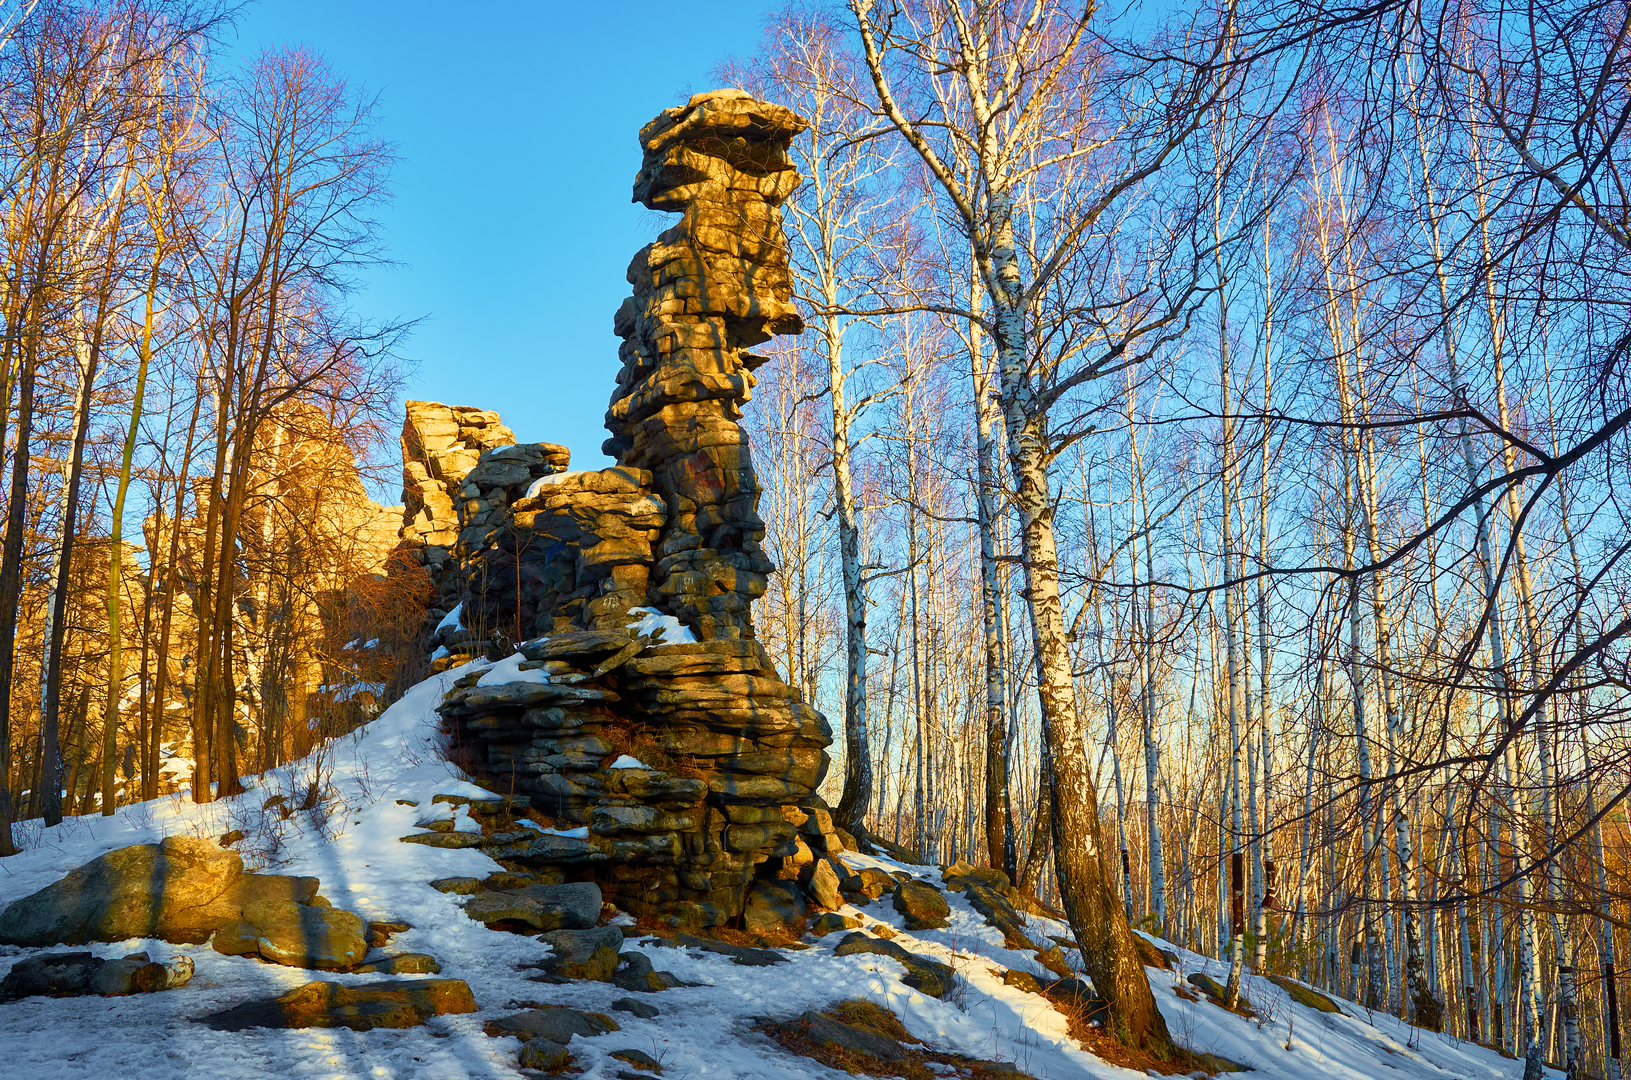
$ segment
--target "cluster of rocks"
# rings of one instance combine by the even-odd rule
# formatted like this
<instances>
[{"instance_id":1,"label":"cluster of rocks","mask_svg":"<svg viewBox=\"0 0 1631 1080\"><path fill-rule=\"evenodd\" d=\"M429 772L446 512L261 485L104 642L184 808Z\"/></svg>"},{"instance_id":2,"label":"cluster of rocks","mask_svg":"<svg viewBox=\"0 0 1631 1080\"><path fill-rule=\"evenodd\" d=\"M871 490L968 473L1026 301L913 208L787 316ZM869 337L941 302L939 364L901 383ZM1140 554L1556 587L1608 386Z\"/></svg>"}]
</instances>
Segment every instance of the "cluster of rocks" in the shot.
<instances>
[{"instance_id":1,"label":"cluster of rocks","mask_svg":"<svg viewBox=\"0 0 1631 1080\"><path fill-rule=\"evenodd\" d=\"M147 952L134 953L115 960L106 960L86 951L46 954L19 960L0 982L0 1002L35 996L63 997L89 995L120 996L173 989L187 984L195 971L192 957L178 955L166 963L154 961Z\"/></svg>"},{"instance_id":2,"label":"cluster of rocks","mask_svg":"<svg viewBox=\"0 0 1631 1080\"><path fill-rule=\"evenodd\" d=\"M887 1009L870 1001L849 999L824 1010L808 1010L792 1021L761 1020L754 1026L774 1038L785 1050L820 1061L834 1070L861 1075L927 1077L971 1077L980 1080L1034 1080L1012 1064L932 1051L907 1031L899 1019Z\"/></svg>"},{"instance_id":3,"label":"cluster of rocks","mask_svg":"<svg viewBox=\"0 0 1631 1080\"><path fill-rule=\"evenodd\" d=\"M513 432L502 424L497 413L476 408L449 406L433 402L407 401L401 437L403 468L403 540L418 550L420 560L436 577L439 571L453 568L452 556L459 529L455 498L466 474L475 466L483 450L515 443ZM432 599L433 606L443 598L439 589ZM456 598L442 609L444 614L454 606Z\"/></svg>"},{"instance_id":4,"label":"cluster of rocks","mask_svg":"<svg viewBox=\"0 0 1631 1080\"><path fill-rule=\"evenodd\" d=\"M522 646L514 680L495 683L485 673L465 676L439 708L467 763L503 790L514 791L559 827L552 833L524 830L513 843L492 847L493 856L535 869L562 868L568 875L596 881L619 906L638 915L665 913L702 925L717 925L739 915L754 897L754 878L767 878L759 900L784 924L802 917L794 898L778 895L777 881L801 882L830 908L838 904L836 855L845 846L824 807L797 805L810 802L826 768L830 729L822 716L779 679L758 641L719 639L666 645L623 629L562 632Z\"/></svg>"},{"instance_id":5,"label":"cluster of rocks","mask_svg":"<svg viewBox=\"0 0 1631 1080\"><path fill-rule=\"evenodd\" d=\"M609 469L559 473L536 484L509 505L508 525L472 559L468 580L473 610L485 620L521 619L515 641L573 628L619 628L627 624L630 610L647 604L657 538L667 519L667 506L652 494L652 474L638 468L614 467Z\"/></svg>"},{"instance_id":6,"label":"cluster of rocks","mask_svg":"<svg viewBox=\"0 0 1631 1080\"><path fill-rule=\"evenodd\" d=\"M352 912L334 908L320 894L316 877L245 873L239 855L202 839L174 835L157 844L134 845L109 852L69 872L64 878L8 905L0 915L0 944L35 948L143 938L186 944L210 942L215 951L293 967L375 974L435 974L440 966L426 954L370 955L409 927L401 922L369 922ZM184 956L159 964L143 953L108 962L86 952L35 957L15 964L0 990L0 998L36 994L149 992L184 985L192 975L194 961ZM395 1020L374 1023L366 1018L374 1008L345 1010L358 1002L339 1002L346 1007L315 1026L396 1026L407 1013L397 1010ZM260 1026L314 1026L295 1022L312 1013L310 1000L283 1015L288 1022ZM447 1011L461 1011L459 994L451 988L440 993ZM256 1003L269 1018L278 1012L266 1003ZM374 986L381 994L397 984Z\"/></svg>"}]
</instances>

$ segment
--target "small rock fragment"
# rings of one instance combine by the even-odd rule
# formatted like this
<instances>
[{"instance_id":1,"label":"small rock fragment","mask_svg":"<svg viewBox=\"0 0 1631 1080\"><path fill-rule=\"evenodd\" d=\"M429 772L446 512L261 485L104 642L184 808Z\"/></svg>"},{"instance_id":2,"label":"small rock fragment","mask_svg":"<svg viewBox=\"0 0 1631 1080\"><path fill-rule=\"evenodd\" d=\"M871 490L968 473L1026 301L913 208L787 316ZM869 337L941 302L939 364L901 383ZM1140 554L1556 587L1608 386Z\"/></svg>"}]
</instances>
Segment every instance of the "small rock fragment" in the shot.
<instances>
[{"instance_id":1,"label":"small rock fragment","mask_svg":"<svg viewBox=\"0 0 1631 1080\"><path fill-rule=\"evenodd\" d=\"M555 930L543 934L540 939L551 945L555 954L545 965L545 969L552 974L570 979L608 980L619 964L619 953L623 940L622 927L607 926L580 930Z\"/></svg>"},{"instance_id":2,"label":"small rock fragment","mask_svg":"<svg viewBox=\"0 0 1631 1080\"><path fill-rule=\"evenodd\" d=\"M653 1073L662 1073L662 1068L659 1062L644 1052L633 1048L610 1051L609 1056L623 1061L644 1072Z\"/></svg>"},{"instance_id":3,"label":"small rock fragment","mask_svg":"<svg viewBox=\"0 0 1631 1080\"><path fill-rule=\"evenodd\" d=\"M624 997L613 1002L611 1008L615 1011L621 1011L630 1013L642 1019L651 1019L661 1014L660 1010L656 1007L631 997Z\"/></svg>"},{"instance_id":4,"label":"small rock fragment","mask_svg":"<svg viewBox=\"0 0 1631 1080\"><path fill-rule=\"evenodd\" d=\"M1018 969L1007 969L1001 978L1004 984L1021 990L1028 993L1038 994L1042 992L1043 986L1041 980L1031 973Z\"/></svg>"},{"instance_id":5,"label":"small rock fragment","mask_svg":"<svg viewBox=\"0 0 1631 1080\"><path fill-rule=\"evenodd\" d=\"M810 931L813 936L821 937L834 932L855 928L862 924L862 920L855 917L842 915L834 911L830 911L821 915L815 922Z\"/></svg>"}]
</instances>

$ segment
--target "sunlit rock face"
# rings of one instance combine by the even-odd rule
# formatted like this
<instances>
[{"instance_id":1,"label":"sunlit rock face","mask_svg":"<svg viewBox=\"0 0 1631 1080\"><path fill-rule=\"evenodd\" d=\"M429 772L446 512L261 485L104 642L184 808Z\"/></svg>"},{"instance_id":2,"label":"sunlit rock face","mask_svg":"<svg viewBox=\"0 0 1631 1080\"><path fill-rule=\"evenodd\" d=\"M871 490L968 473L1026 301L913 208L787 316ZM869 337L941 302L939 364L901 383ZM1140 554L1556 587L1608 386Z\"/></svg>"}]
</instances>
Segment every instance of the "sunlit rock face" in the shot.
<instances>
[{"instance_id":1,"label":"sunlit rock face","mask_svg":"<svg viewBox=\"0 0 1631 1080\"><path fill-rule=\"evenodd\" d=\"M763 358L748 351L777 334L800 333L779 206L801 181L786 151L807 124L790 110L722 89L663 112L639 133L644 156L633 199L681 218L633 258L627 277L635 289L614 318L622 363L607 420L615 468L571 473L549 454L497 494L471 481L513 449L489 448L460 473L463 530L430 529L460 570L466 636L519 648L519 658L459 682L441 708L461 763L501 789L527 795L552 830L520 836L494 855L550 877L594 880L623 909L713 925L750 913L756 923L803 917L788 884L833 879L840 842L815 791L828 766L829 724L781 678L752 630L751 607L775 569L760 546L766 530L756 511L760 488L739 420ZM417 471L451 488L458 466L444 449ZM440 414L436 436L450 446L469 437ZM419 526L436 526L441 502Z\"/></svg>"},{"instance_id":2,"label":"sunlit rock face","mask_svg":"<svg viewBox=\"0 0 1631 1080\"><path fill-rule=\"evenodd\" d=\"M747 351L778 334L798 334L804 326L791 301L791 279L779 207L802 180L788 157L788 144L808 125L793 112L729 89L694 96L685 106L666 110L640 131L644 162L634 185L634 199L652 209L680 212L680 219L634 257L626 276L635 289L614 318L623 363L606 421L611 436L604 448L622 464L652 471L655 490L671 512L657 545L652 587L662 609L676 615L704 640L752 637L750 603L764 593L772 565L760 546L766 530L756 511L760 491L746 438L737 423L763 358Z\"/></svg>"}]
</instances>

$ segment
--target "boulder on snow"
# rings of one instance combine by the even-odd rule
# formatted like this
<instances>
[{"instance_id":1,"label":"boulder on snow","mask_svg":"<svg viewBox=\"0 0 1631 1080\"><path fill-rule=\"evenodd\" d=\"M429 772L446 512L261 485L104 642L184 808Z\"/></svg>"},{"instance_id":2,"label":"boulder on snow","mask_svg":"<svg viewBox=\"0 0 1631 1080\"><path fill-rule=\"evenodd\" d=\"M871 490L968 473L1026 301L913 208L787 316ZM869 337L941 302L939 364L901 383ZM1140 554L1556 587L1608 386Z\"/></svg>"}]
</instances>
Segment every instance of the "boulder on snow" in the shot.
<instances>
[{"instance_id":1,"label":"boulder on snow","mask_svg":"<svg viewBox=\"0 0 1631 1080\"><path fill-rule=\"evenodd\" d=\"M840 892L853 896L859 896L865 901L875 900L894 888L896 883L888 873L878 868L866 867L840 879Z\"/></svg>"},{"instance_id":2,"label":"boulder on snow","mask_svg":"<svg viewBox=\"0 0 1631 1080\"><path fill-rule=\"evenodd\" d=\"M469 917L490 926L504 922L522 923L538 930L587 929L596 925L602 904L600 887L590 881L564 884L538 884L515 890L483 892L473 896L463 909Z\"/></svg>"},{"instance_id":3,"label":"boulder on snow","mask_svg":"<svg viewBox=\"0 0 1631 1080\"><path fill-rule=\"evenodd\" d=\"M729 957L736 966L764 967L787 962L789 958L773 949L751 947L685 934L676 934L669 937L656 939L653 943L656 947L693 949Z\"/></svg>"},{"instance_id":4,"label":"boulder on snow","mask_svg":"<svg viewBox=\"0 0 1631 1080\"><path fill-rule=\"evenodd\" d=\"M795 1027L805 1038L818 1047L854 1054L864 1055L885 1062L900 1062L908 1056L905 1048L899 1043L882 1035L813 1011L807 1011L799 1017Z\"/></svg>"},{"instance_id":5,"label":"boulder on snow","mask_svg":"<svg viewBox=\"0 0 1631 1080\"><path fill-rule=\"evenodd\" d=\"M1044 985L1036 975L1021 969L1006 969L1002 976L1002 980L1005 985L1015 988L1027 993L1038 994L1043 993Z\"/></svg>"},{"instance_id":6,"label":"boulder on snow","mask_svg":"<svg viewBox=\"0 0 1631 1080\"><path fill-rule=\"evenodd\" d=\"M846 904L839 887L840 878L831 861L823 858L814 860L800 871L799 880L808 895L820 907L834 912Z\"/></svg>"},{"instance_id":7,"label":"boulder on snow","mask_svg":"<svg viewBox=\"0 0 1631 1080\"><path fill-rule=\"evenodd\" d=\"M332 970L349 970L361 962L368 950L365 938L367 923L355 913L329 907L300 905L288 900L273 900L254 903L243 908L240 916L217 931L213 943L216 951L229 955L258 955L269 961L287 966Z\"/></svg>"},{"instance_id":8,"label":"boulder on snow","mask_svg":"<svg viewBox=\"0 0 1631 1080\"><path fill-rule=\"evenodd\" d=\"M1322 993L1285 976L1267 975L1269 980L1287 992L1295 1003L1325 1013L1341 1014L1341 1009L1331 998Z\"/></svg>"},{"instance_id":9,"label":"boulder on snow","mask_svg":"<svg viewBox=\"0 0 1631 1080\"><path fill-rule=\"evenodd\" d=\"M821 937L834 932L856 928L862 924L862 920L855 917L842 915L834 911L830 911L821 915L815 922L810 931L813 936Z\"/></svg>"},{"instance_id":10,"label":"boulder on snow","mask_svg":"<svg viewBox=\"0 0 1631 1080\"><path fill-rule=\"evenodd\" d=\"M344 985L332 982L313 981L268 1001L249 1002L205 1017L202 1021L217 1031L239 1031L254 1027L277 1028L346 1028L362 1031L378 1028L404 1028L419 1025L431 1015L477 1012L478 1007L465 981L453 979L425 979Z\"/></svg>"},{"instance_id":11,"label":"boulder on snow","mask_svg":"<svg viewBox=\"0 0 1631 1080\"><path fill-rule=\"evenodd\" d=\"M587 1038L619 1030L621 1025L605 1014L585 1012L563 1007L543 1007L507 1016L491 1022L488 1026L490 1034L517 1036L525 1041L541 1038L565 1045L575 1034Z\"/></svg>"},{"instance_id":12,"label":"boulder on snow","mask_svg":"<svg viewBox=\"0 0 1631 1080\"><path fill-rule=\"evenodd\" d=\"M17 962L0 983L0 1001L36 996L72 996L94 994L108 997L153 992L185 985L193 974L194 966L191 957L180 956L165 964L152 962L147 953L136 953L117 960L106 961L88 952L73 952L31 957Z\"/></svg>"},{"instance_id":13,"label":"boulder on snow","mask_svg":"<svg viewBox=\"0 0 1631 1080\"><path fill-rule=\"evenodd\" d=\"M12 1000L32 996L73 996L91 993L91 984L95 974L107 962L86 951L31 957L18 961L0 983L0 1000Z\"/></svg>"},{"instance_id":14,"label":"boulder on snow","mask_svg":"<svg viewBox=\"0 0 1631 1080\"><path fill-rule=\"evenodd\" d=\"M627 1048L611 1051L608 1056L622 1061L645 1073L661 1073L662 1069L660 1062L644 1052L635 1048ZM626 1071L620 1071L617 1076L622 1077L634 1076L639 1074L631 1074Z\"/></svg>"},{"instance_id":15,"label":"boulder on snow","mask_svg":"<svg viewBox=\"0 0 1631 1080\"><path fill-rule=\"evenodd\" d=\"M242 858L206 840L174 835L157 844L134 845L109 852L76 869L57 882L9 905L0 915L0 944L34 947L146 937L195 944L204 942L215 929L238 915L231 889L242 873Z\"/></svg>"},{"instance_id":16,"label":"boulder on snow","mask_svg":"<svg viewBox=\"0 0 1631 1080\"><path fill-rule=\"evenodd\" d=\"M865 953L886 957L900 962L907 971L901 980L904 984L936 998L942 998L953 988L955 977L953 969L945 964L918 956L891 941L881 940L858 931L847 934L834 951L838 957Z\"/></svg>"},{"instance_id":17,"label":"boulder on snow","mask_svg":"<svg viewBox=\"0 0 1631 1080\"><path fill-rule=\"evenodd\" d=\"M619 966L608 981L625 990L644 992L660 992L681 984L671 972L656 970L649 957L637 950L628 950L618 954Z\"/></svg>"},{"instance_id":18,"label":"boulder on snow","mask_svg":"<svg viewBox=\"0 0 1631 1080\"><path fill-rule=\"evenodd\" d=\"M642 1019L652 1019L660 1015L660 1011L656 1007L634 998L624 997L613 1002L611 1008L615 1011L627 1012Z\"/></svg>"},{"instance_id":19,"label":"boulder on snow","mask_svg":"<svg viewBox=\"0 0 1631 1080\"><path fill-rule=\"evenodd\" d=\"M155 844L134 845L109 852L75 869L55 883L9 905L0 915L0 943L33 947L150 937L178 943L200 944L225 925L241 917L243 909L271 901L305 905L317 901L318 878L244 873L241 857L206 840L175 835Z\"/></svg>"},{"instance_id":20,"label":"boulder on snow","mask_svg":"<svg viewBox=\"0 0 1631 1080\"><path fill-rule=\"evenodd\" d=\"M762 934L802 930L806 917L806 907L800 889L786 882L758 881L748 896L743 915L743 928L748 932Z\"/></svg>"},{"instance_id":21,"label":"boulder on snow","mask_svg":"<svg viewBox=\"0 0 1631 1080\"><path fill-rule=\"evenodd\" d=\"M618 925L586 929L566 929L551 931L541 935L541 939L554 948L554 956L544 963L545 970L559 978L607 981L619 965L619 954L623 941L623 931Z\"/></svg>"}]
</instances>

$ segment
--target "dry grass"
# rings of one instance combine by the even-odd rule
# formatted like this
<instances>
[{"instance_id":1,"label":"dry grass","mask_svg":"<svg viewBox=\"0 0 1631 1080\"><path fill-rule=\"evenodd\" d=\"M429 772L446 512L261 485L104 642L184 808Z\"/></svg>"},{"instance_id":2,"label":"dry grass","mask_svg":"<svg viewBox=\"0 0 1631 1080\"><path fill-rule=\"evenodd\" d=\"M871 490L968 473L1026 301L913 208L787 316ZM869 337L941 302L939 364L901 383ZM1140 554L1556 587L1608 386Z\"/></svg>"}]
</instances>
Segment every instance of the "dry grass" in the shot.
<instances>
[{"instance_id":1,"label":"dry grass","mask_svg":"<svg viewBox=\"0 0 1631 1080\"><path fill-rule=\"evenodd\" d=\"M972 1080L1035 1080L1010 1064L927 1050L907 1033L897 1017L890 1011L872 1002L855 999L841 1002L824 1011L825 1016L901 1043L904 1055L900 1060L888 1061L846 1048L818 1045L805 1036L799 1022L781 1024L769 1021L756 1026L790 1053L816 1060L831 1068L854 1075L898 1077L908 1080L937 1080L946 1074L928 1068L931 1063L954 1067Z\"/></svg>"},{"instance_id":2,"label":"dry grass","mask_svg":"<svg viewBox=\"0 0 1631 1080\"><path fill-rule=\"evenodd\" d=\"M651 738L645 725L619 718L603 723L596 733L611 745L612 750L601 763L603 767L625 754L632 756L651 768L689 779L706 779L705 773L696 767L694 758L688 755L673 755L659 747Z\"/></svg>"}]
</instances>

